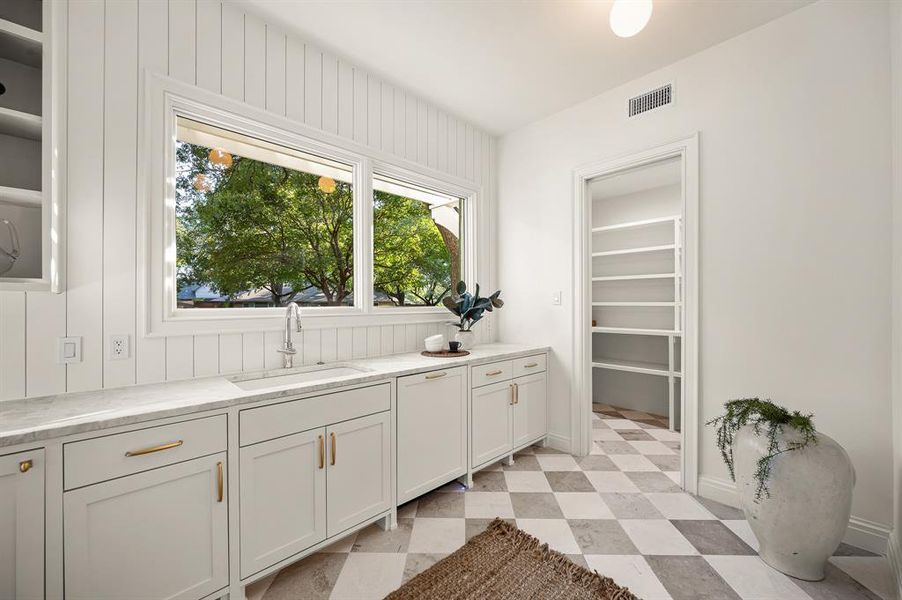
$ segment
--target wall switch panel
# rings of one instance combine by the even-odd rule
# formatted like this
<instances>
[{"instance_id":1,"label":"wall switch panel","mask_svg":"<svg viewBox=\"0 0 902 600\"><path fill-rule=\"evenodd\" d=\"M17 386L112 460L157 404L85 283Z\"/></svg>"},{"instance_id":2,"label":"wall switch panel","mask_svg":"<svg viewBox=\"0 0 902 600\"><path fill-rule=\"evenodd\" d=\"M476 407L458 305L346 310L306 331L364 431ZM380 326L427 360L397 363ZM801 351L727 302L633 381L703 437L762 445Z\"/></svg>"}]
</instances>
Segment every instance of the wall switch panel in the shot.
<instances>
[{"instance_id":1,"label":"wall switch panel","mask_svg":"<svg viewBox=\"0 0 902 600\"><path fill-rule=\"evenodd\" d=\"M555 291L552 295L552 305L561 305L562 303L562 292L560 291Z\"/></svg>"},{"instance_id":2,"label":"wall switch panel","mask_svg":"<svg viewBox=\"0 0 902 600\"><path fill-rule=\"evenodd\" d=\"M129 346L129 335L111 335L110 338L110 347L109 345L110 360L124 360L129 358L130 351Z\"/></svg>"},{"instance_id":3,"label":"wall switch panel","mask_svg":"<svg viewBox=\"0 0 902 600\"><path fill-rule=\"evenodd\" d=\"M72 336L59 338L58 347L58 362L61 364L80 363L82 359L82 336Z\"/></svg>"}]
</instances>

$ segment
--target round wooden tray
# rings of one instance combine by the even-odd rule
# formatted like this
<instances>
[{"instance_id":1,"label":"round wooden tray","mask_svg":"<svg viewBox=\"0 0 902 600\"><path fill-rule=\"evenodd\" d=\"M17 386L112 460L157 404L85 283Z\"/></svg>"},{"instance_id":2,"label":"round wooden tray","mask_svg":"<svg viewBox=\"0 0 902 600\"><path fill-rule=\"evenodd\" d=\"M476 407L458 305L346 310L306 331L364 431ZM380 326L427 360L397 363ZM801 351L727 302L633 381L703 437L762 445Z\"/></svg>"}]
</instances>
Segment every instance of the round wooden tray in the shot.
<instances>
[{"instance_id":1,"label":"round wooden tray","mask_svg":"<svg viewBox=\"0 0 902 600\"><path fill-rule=\"evenodd\" d=\"M469 351L463 350L456 352L452 352L449 350L445 350L437 352L424 351L421 352L421 355L429 357L446 358L461 357L469 355L471 353Z\"/></svg>"}]
</instances>

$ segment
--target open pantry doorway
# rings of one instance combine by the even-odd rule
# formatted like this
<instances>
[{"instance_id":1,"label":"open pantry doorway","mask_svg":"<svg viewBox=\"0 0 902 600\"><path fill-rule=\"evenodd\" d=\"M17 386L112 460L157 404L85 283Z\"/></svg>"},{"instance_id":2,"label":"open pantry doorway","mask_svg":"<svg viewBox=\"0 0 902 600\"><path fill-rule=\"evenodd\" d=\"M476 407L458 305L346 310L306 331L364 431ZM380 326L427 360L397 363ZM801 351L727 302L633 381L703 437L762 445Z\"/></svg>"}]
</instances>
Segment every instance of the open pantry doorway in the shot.
<instances>
[{"instance_id":1,"label":"open pantry doorway","mask_svg":"<svg viewBox=\"0 0 902 600\"><path fill-rule=\"evenodd\" d=\"M622 452L667 474L687 491L697 493L699 421L697 401L698 245L698 140L696 135L661 147L583 167L575 172L574 275L574 372L572 410L575 451L580 454Z\"/></svg>"}]
</instances>

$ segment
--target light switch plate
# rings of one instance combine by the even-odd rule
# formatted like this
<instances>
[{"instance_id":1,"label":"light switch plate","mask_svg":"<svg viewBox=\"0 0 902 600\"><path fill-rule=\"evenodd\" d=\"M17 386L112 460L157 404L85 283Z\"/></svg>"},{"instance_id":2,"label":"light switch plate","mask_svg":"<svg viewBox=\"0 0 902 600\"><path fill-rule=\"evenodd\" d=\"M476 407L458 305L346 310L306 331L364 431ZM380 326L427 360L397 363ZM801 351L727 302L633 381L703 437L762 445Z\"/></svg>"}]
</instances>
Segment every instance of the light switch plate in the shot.
<instances>
[{"instance_id":1,"label":"light switch plate","mask_svg":"<svg viewBox=\"0 0 902 600\"><path fill-rule=\"evenodd\" d=\"M562 303L562 292L560 291L555 291L552 295L552 305L561 305Z\"/></svg>"},{"instance_id":2,"label":"light switch plate","mask_svg":"<svg viewBox=\"0 0 902 600\"><path fill-rule=\"evenodd\" d=\"M82 361L82 336L72 336L59 338L58 347L58 363L63 364L78 363Z\"/></svg>"}]
</instances>

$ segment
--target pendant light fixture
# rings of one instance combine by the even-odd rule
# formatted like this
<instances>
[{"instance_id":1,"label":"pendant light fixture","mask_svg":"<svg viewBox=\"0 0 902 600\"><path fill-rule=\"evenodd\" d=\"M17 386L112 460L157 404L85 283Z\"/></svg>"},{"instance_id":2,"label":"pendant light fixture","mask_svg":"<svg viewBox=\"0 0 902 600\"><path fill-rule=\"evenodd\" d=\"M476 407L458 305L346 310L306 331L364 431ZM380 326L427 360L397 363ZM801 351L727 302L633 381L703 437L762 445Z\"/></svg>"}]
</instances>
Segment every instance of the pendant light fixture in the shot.
<instances>
[{"instance_id":1,"label":"pendant light fixture","mask_svg":"<svg viewBox=\"0 0 902 600\"><path fill-rule=\"evenodd\" d=\"M336 188L336 184L335 180L329 177L325 176L321 176L318 181L318 188L325 193L330 194L334 192Z\"/></svg>"},{"instance_id":2,"label":"pendant light fixture","mask_svg":"<svg viewBox=\"0 0 902 600\"><path fill-rule=\"evenodd\" d=\"M233 162L232 156L228 153L218 149L211 149L208 155L209 161L213 164L224 168L228 168L232 166Z\"/></svg>"},{"instance_id":3,"label":"pendant light fixture","mask_svg":"<svg viewBox=\"0 0 902 600\"><path fill-rule=\"evenodd\" d=\"M652 0L614 0L610 13L609 22L611 28L616 35L623 38L631 37L642 31L649 21L653 11L653 5Z\"/></svg>"}]
</instances>

